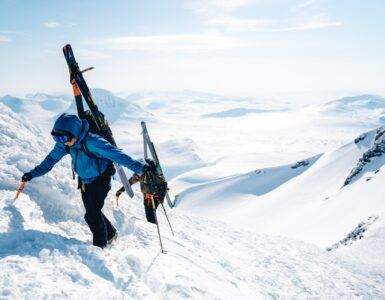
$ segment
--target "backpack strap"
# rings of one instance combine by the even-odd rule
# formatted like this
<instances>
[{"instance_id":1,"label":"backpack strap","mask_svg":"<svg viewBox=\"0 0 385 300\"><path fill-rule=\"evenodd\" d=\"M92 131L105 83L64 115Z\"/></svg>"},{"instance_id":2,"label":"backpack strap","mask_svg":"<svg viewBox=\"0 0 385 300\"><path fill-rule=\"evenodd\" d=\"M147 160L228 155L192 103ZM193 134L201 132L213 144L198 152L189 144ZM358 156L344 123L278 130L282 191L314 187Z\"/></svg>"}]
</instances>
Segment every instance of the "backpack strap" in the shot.
<instances>
[{"instance_id":1,"label":"backpack strap","mask_svg":"<svg viewBox=\"0 0 385 300\"><path fill-rule=\"evenodd\" d=\"M99 176L103 173L101 173L100 164L100 158L90 151L88 148L85 140L84 139L81 143L81 148L86 155L91 158L96 160Z\"/></svg>"}]
</instances>

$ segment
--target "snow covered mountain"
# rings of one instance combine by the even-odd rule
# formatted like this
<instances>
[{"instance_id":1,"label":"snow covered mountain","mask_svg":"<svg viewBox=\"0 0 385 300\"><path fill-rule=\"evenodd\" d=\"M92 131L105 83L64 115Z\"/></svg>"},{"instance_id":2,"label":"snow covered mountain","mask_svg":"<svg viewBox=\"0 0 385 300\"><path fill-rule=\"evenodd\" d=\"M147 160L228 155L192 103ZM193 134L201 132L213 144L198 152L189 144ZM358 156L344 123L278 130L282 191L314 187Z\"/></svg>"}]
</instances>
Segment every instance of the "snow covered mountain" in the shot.
<instances>
[{"instance_id":1,"label":"snow covered mountain","mask_svg":"<svg viewBox=\"0 0 385 300\"><path fill-rule=\"evenodd\" d=\"M264 235L250 227L237 229L222 222L191 215L180 208L169 212L176 233L173 237L169 232L164 218L160 215L161 231L168 254L160 254L155 227L143 221L144 215L138 189L134 199L123 198L118 208L112 193L107 199L104 211L118 229L121 237L111 249L103 251L90 245L90 235L82 217L83 209L71 175L68 161L59 164L48 175L30 182L18 200L13 201L15 188L22 173L30 168L41 159L51 146L51 141L45 139L40 130L30 124L27 120L0 103L0 270L0 297L7 299L29 298L38 299L90 298L131 299L164 298L227 299L236 297L241 299L270 298L381 298L385 292L383 281L385 268L376 259L380 253L371 250L368 260L361 254L369 249L383 249L382 232L378 231L365 233L365 239L348 247L340 247L332 251L327 251L314 245L283 237ZM327 162L335 162L336 154L329 157L316 157L281 168L267 169L262 172L225 180L226 185L247 180L253 183L248 192L256 194L259 188L258 176L269 176L273 184L280 178L285 180L265 190L266 195L287 185L309 173L319 174L318 170L326 169L332 174ZM359 180L351 184L361 191L366 191ZM366 183L378 189L379 185L374 178ZM359 145L370 146L370 138ZM302 223L297 221L297 230L303 230ZM258 222L258 210L252 215ZM279 215L291 214L284 209ZM353 148L355 144L347 146L347 152ZM380 223L376 220L369 230ZM357 161L352 159L350 169ZM113 191L119 184L113 182Z\"/></svg>"},{"instance_id":2,"label":"snow covered mountain","mask_svg":"<svg viewBox=\"0 0 385 300\"><path fill-rule=\"evenodd\" d=\"M0 103L2 103L15 112L21 114L34 123L38 124L39 127L45 129L51 126L54 119L59 114L64 112L77 114L76 106L72 96L66 95L52 95L44 93L36 93L34 94L27 94L24 98L14 97L10 95L7 95L0 98ZM118 120L124 122L136 120L155 120L154 116L140 108L138 105L131 103L119 97L115 96L112 92L102 89L92 89L91 91L95 101L107 117L107 118L111 124Z\"/></svg>"},{"instance_id":3,"label":"snow covered mountain","mask_svg":"<svg viewBox=\"0 0 385 300\"><path fill-rule=\"evenodd\" d=\"M52 95L40 93L35 94L28 94L23 98L14 97L10 95L7 95L1 98L0 97L0 102L9 107L13 111L18 113L22 113L29 117L34 115L32 114L37 111L40 112L43 110L47 113L58 113L68 108L72 99L65 95Z\"/></svg>"},{"instance_id":4,"label":"snow covered mountain","mask_svg":"<svg viewBox=\"0 0 385 300\"><path fill-rule=\"evenodd\" d=\"M287 109L290 104L272 100L251 98L232 97L214 94L192 91L164 92L144 92L125 95L126 100L136 103L145 109L156 113L160 113L171 117L176 114L185 113L192 115L202 116L203 118L212 117L235 117L244 115L250 113L256 113Z\"/></svg>"},{"instance_id":5,"label":"snow covered mountain","mask_svg":"<svg viewBox=\"0 0 385 300\"><path fill-rule=\"evenodd\" d=\"M97 88L91 90L95 102L99 108L105 115L110 123L114 123L118 120L125 122L128 120L146 120L153 119L153 116L149 113L140 108L139 106L128 101L115 95L111 92L107 90ZM76 114L76 105L74 101L72 101L71 105L66 112Z\"/></svg>"},{"instance_id":6,"label":"snow covered mountain","mask_svg":"<svg viewBox=\"0 0 385 300\"><path fill-rule=\"evenodd\" d=\"M324 247L331 245L342 239L360 223L373 216L378 216L380 224L384 222L385 210L385 205L383 197L385 190L383 183L385 179L384 167L385 161L383 154L383 136L384 128L379 128L363 135L359 138L337 150L326 153L319 157L309 159L305 166L301 165L293 170L288 166L257 170L253 172L202 184L191 185L186 187L186 182L197 181L196 176L191 178L187 175L175 179L174 185L184 187L178 197L179 209L184 210L203 216L221 220L233 226L252 229L269 234L283 235L311 242Z\"/></svg>"},{"instance_id":7,"label":"snow covered mountain","mask_svg":"<svg viewBox=\"0 0 385 300\"><path fill-rule=\"evenodd\" d=\"M14 97L10 95L5 96L0 98L0 102L12 110L12 111L22 115L34 124L38 124L42 128L46 128L52 126L52 120L57 114L61 113L69 107L71 99L64 95L52 95L40 93L34 94L29 94L22 98Z\"/></svg>"},{"instance_id":8,"label":"snow covered mountain","mask_svg":"<svg viewBox=\"0 0 385 300\"><path fill-rule=\"evenodd\" d=\"M373 95L367 95L362 95L351 97L346 97L315 106L310 106L309 109L319 114L329 122L334 123L345 124L345 126L360 126L364 127L373 126L379 126L384 124L385 120L385 98Z\"/></svg>"},{"instance_id":9,"label":"snow covered mountain","mask_svg":"<svg viewBox=\"0 0 385 300\"><path fill-rule=\"evenodd\" d=\"M61 94L53 94L53 95L45 93L36 93L34 94L26 94L25 97L27 99L33 100L40 103L45 109L50 110L57 112L59 112L63 110L64 109L68 108L68 105L73 101L73 97L69 95Z\"/></svg>"},{"instance_id":10,"label":"snow covered mountain","mask_svg":"<svg viewBox=\"0 0 385 300\"><path fill-rule=\"evenodd\" d=\"M357 96L350 97L346 97L336 100L325 103L327 104L322 105L325 112L334 112L347 113L353 111L359 112L363 110L381 110L383 113L385 109L385 98L373 95L365 94Z\"/></svg>"}]
</instances>

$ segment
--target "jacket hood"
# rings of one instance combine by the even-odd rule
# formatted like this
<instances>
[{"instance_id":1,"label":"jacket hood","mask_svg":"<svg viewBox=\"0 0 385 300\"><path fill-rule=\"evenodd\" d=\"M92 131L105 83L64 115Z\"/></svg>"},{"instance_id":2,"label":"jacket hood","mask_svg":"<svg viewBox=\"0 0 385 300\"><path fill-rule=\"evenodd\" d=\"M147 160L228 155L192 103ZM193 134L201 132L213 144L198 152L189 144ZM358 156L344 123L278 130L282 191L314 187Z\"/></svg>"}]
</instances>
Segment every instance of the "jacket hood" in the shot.
<instances>
[{"instance_id":1,"label":"jacket hood","mask_svg":"<svg viewBox=\"0 0 385 300\"><path fill-rule=\"evenodd\" d=\"M55 122L53 129L60 130L62 130L70 132L77 140L76 144L78 144L87 134L89 129L89 125L87 121L83 119L79 119L76 115L74 115L63 113Z\"/></svg>"}]
</instances>

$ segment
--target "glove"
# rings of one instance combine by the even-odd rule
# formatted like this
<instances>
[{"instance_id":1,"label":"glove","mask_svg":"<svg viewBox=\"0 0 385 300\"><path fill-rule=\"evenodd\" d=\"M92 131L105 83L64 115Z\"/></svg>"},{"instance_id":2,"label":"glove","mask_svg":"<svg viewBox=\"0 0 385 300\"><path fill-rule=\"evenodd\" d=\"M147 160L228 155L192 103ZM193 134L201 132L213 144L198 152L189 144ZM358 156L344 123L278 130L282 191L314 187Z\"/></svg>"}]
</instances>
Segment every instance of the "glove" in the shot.
<instances>
[{"instance_id":1,"label":"glove","mask_svg":"<svg viewBox=\"0 0 385 300\"><path fill-rule=\"evenodd\" d=\"M147 158L146 160L146 164L149 170L154 173L157 173L157 166L154 160Z\"/></svg>"},{"instance_id":2,"label":"glove","mask_svg":"<svg viewBox=\"0 0 385 300\"><path fill-rule=\"evenodd\" d=\"M22 182L27 182L31 180L32 178L32 176L30 172L26 172L28 173L23 174L22 179L21 177Z\"/></svg>"},{"instance_id":3,"label":"glove","mask_svg":"<svg viewBox=\"0 0 385 300\"><path fill-rule=\"evenodd\" d=\"M146 174L147 172L151 171L151 168L146 162L143 166L142 170L142 174Z\"/></svg>"}]
</instances>

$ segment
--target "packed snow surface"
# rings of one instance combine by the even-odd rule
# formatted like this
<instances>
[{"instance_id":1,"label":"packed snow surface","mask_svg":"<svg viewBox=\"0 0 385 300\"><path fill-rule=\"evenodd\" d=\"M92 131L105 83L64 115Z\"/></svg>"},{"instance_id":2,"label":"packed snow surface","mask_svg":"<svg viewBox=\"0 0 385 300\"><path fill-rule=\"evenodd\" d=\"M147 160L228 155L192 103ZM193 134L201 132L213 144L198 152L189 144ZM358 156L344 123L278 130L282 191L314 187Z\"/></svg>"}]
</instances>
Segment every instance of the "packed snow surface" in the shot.
<instances>
[{"instance_id":1,"label":"packed snow surface","mask_svg":"<svg viewBox=\"0 0 385 300\"><path fill-rule=\"evenodd\" d=\"M118 207L113 194L120 185L115 181L103 210L119 231L119 239L110 249L102 250L91 245L91 236L83 217L84 209L72 175L68 158L59 163L49 174L28 183L23 194L14 202L14 194L22 173L29 170L44 158L53 144L48 131L55 116L60 113L51 106L52 96L40 93L13 101L12 95L1 99L0 108L0 270L0 299L11 299L131 299L163 298L168 299L192 298L199 299L274 299L343 298L380 299L385 297L385 262L383 258L385 246L384 200L384 156L367 154L376 152L383 140L379 137L383 105L382 98L368 95L355 98L345 98L317 106L297 107L263 100L227 98L209 94L191 92L169 93L140 93L119 97L105 90L94 90L95 97L111 120L117 142L126 152L137 157L142 156L142 140L138 115L143 115L170 183L171 194L176 197L176 207L168 211L176 235L172 236L162 211L158 211L162 239L168 254L160 253L156 227L145 221L140 192L135 188L136 195L133 199L123 196ZM65 96L55 96L56 101L69 111L75 109ZM351 173L358 173L349 184L343 185Z\"/></svg>"}]
</instances>

